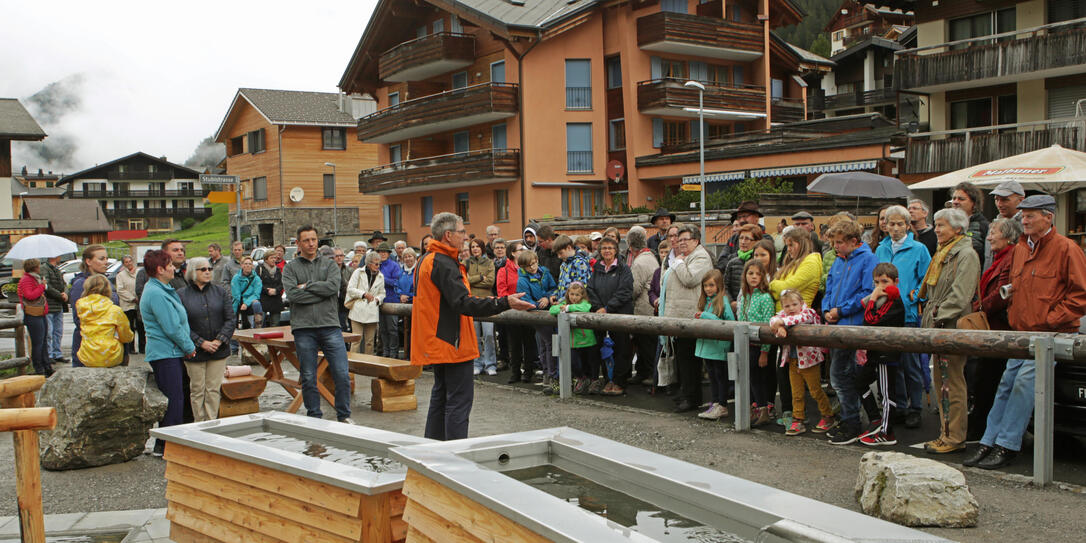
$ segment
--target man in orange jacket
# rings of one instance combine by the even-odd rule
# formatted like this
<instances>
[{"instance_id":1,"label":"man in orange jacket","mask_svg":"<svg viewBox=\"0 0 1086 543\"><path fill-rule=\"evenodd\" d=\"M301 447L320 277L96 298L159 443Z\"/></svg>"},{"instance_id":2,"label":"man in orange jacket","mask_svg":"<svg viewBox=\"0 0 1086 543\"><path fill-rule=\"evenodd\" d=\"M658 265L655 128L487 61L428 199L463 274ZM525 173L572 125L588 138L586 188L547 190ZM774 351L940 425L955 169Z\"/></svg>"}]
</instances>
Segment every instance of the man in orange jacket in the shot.
<instances>
[{"instance_id":1,"label":"man in orange jacket","mask_svg":"<svg viewBox=\"0 0 1086 543\"><path fill-rule=\"evenodd\" d=\"M466 237L463 220L455 214L446 212L435 215L431 222L432 240L425 255L417 265L415 279L415 295L412 312L411 362L415 365L433 365L434 381L425 430L426 438L438 440L462 439L467 437L469 417L473 401L473 362L479 355L472 316L492 316L508 309L531 311L535 306L522 300L522 292L498 298L493 297L481 298L472 296L463 266L459 263L458 254Z\"/></svg>"}]
</instances>

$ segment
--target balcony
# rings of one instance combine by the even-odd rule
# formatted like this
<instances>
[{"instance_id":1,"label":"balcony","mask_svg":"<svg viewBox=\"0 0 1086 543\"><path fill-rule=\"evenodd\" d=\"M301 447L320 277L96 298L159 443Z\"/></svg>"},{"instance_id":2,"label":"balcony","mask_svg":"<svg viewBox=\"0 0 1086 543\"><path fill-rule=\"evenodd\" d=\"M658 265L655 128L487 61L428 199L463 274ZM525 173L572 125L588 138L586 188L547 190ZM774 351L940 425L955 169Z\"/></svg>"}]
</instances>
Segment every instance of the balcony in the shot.
<instances>
[{"instance_id":1,"label":"balcony","mask_svg":"<svg viewBox=\"0 0 1086 543\"><path fill-rule=\"evenodd\" d=\"M904 174L925 174L949 172L1003 158L1048 147L1055 144L1071 149L1086 151L1086 131L1081 120L1051 120L950 131L910 134L907 142Z\"/></svg>"},{"instance_id":2,"label":"balcony","mask_svg":"<svg viewBox=\"0 0 1086 543\"><path fill-rule=\"evenodd\" d=\"M192 217L201 220L208 218L213 214L211 208L188 208L182 207L180 208L128 208L120 209L112 208L104 210L107 217L120 218L166 217L174 217L181 218Z\"/></svg>"},{"instance_id":3,"label":"balcony","mask_svg":"<svg viewBox=\"0 0 1086 543\"><path fill-rule=\"evenodd\" d=\"M1001 84L1027 79L1040 79L1086 72L1086 17L1069 21L1000 34L901 51L897 51L894 80L900 83L900 88L926 93Z\"/></svg>"},{"instance_id":4,"label":"balcony","mask_svg":"<svg viewBox=\"0 0 1086 543\"><path fill-rule=\"evenodd\" d=\"M775 98L772 104L772 118L771 120L774 124L796 122L805 120L805 112L803 103L801 99L781 98Z\"/></svg>"},{"instance_id":5,"label":"balcony","mask_svg":"<svg viewBox=\"0 0 1086 543\"><path fill-rule=\"evenodd\" d=\"M395 195L430 190L436 190L515 181L520 173L520 150L500 149L487 149L475 151L415 159L361 171L359 175L359 191L366 194Z\"/></svg>"},{"instance_id":6,"label":"balcony","mask_svg":"<svg viewBox=\"0 0 1086 543\"><path fill-rule=\"evenodd\" d=\"M657 79L638 82L638 110L643 114L660 116L698 118L699 90L692 88L684 87L685 80L667 79ZM765 91L763 87L749 86L728 86L705 84L704 107L707 119L726 120L752 120L765 118Z\"/></svg>"},{"instance_id":7,"label":"balcony","mask_svg":"<svg viewBox=\"0 0 1086 543\"><path fill-rule=\"evenodd\" d=\"M402 82L423 80L468 66L475 61L475 37L469 34L443 32L425 36L402 43L382 53L379 59L379 73L381 79L390 82Z\"/></svg>"},{"instance_id":8,"label":"balcony","mask_svg":"<svg viewBox=\"0 0 1086 543\"><path fill-rule=\"evenodd\" d=\"M187 198L206 197L209 193L211 189L175 190L114 190L78 190L68 191L67 197L74 198L112 199L125 198Z\"/></svg>"},{"instance_id":9,"label":"balcony","mask_svg":"<svg viewBox=\"0 0 1086 543\"><path fill-rule=\"evenodd\" d=\"M638 18L637 23L638 45L642 50L663 53L748 62L762 57L764 44L762 27L758 24L738 23L719 18L667 12L659 12Z\"/></svg>"},{"instance_id":10,"label":"balcony","mask_svg":"<svg viewBox=\"0 0 1086 543\"><path fill-rule=\"evenodd\" d=\"M812 109L823 111L831 111L869 106L891 105L897 103L898 93L894 88L884 88L870 91L855 93L844 93L832 95L825 95L821 90L813 94L809 104Z\"/></svg>"},{"instance_id":11,"label":"balcony","mask_svg":"<svg viewBox=\"0 0 1086 543\"><path fill-rule=\"evenodd\" d=\"M484 83L409 100L381 110L359 119L358 124L358 139L368 143L390 143L438 133L451 131L479 124L492 122L515 116L517 112L519 90L517 84L501 83Z\"/></svg>"}]
</instances>

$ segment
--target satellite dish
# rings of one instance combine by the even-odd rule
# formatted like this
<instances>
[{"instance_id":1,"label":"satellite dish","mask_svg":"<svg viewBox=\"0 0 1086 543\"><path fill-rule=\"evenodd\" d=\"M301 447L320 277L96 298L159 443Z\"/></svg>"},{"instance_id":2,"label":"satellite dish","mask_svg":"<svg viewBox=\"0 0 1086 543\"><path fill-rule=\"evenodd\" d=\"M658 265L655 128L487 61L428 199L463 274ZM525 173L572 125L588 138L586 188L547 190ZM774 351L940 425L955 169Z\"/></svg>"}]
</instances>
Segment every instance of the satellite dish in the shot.
<instances>
[{"instance_id":1,"label":"satellite dish","mask_svg":"<svg viewBox=\"0 0 1086 543\"><path fill-rule=\"evenodd\" d=\"M295 187L290 190L289 195L290 200L296 203L301 202L304 196L304 190L300 187Z\"/></svg>"}]
</instances>

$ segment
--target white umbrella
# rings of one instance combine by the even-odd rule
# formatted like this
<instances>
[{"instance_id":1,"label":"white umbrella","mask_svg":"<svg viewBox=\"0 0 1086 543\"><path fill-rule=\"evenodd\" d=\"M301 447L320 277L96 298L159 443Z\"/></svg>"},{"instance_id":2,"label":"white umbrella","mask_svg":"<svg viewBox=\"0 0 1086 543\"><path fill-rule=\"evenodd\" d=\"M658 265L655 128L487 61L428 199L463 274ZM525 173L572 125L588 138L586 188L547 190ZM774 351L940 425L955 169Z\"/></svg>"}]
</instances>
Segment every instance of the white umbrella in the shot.
<instances>
[{"instance_id":1,"label":"white umbrella","mask_svg":"<svg viewBox=\"0 0 1086 543\"><path fill-rule=\"evenodd\" d=\"M1081 188L1086 188L1086 153L1065 148L1055 144L1049 147L993 161L952 172L910 185L909 189L934 189L951 188L962 182L967 181L982 187L993 187L1005 181L1012 180L1021 184L1025 189L1042 191L1051 194L1058 194Z\"/></svg>"},{"instance_id":2,"label":"white umbrella","mask_svg":"<svg viewBox=\"0 0 1086 543\"><path fill-rule=\"evenodd\" d=\"M33 258L51 258L67 254L73 254L77 252L77 246L74 242L62 237L46 234L38 234L19 239L5 257L14 260L25 260Z\"/></svg>"}]
</instances>

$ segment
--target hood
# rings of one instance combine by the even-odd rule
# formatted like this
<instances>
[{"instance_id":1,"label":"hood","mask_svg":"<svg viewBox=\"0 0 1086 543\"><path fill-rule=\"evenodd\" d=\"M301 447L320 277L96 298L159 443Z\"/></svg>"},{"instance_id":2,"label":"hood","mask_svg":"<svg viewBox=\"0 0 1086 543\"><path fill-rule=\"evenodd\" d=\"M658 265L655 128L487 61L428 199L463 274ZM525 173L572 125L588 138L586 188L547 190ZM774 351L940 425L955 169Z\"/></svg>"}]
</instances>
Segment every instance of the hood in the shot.
<instances>
[{"instance_id":1,"label":"hood","mask_svg":"<svg viewBox=\"0 0 1086 543\"><path fill-rule=\"evenodd\" d=\"M111 300L95 293L81 297L78 301L77 307L80 320L84 322L92 322L97 318L105 316L113 304Z\"/></svg>"}]
</instances>

